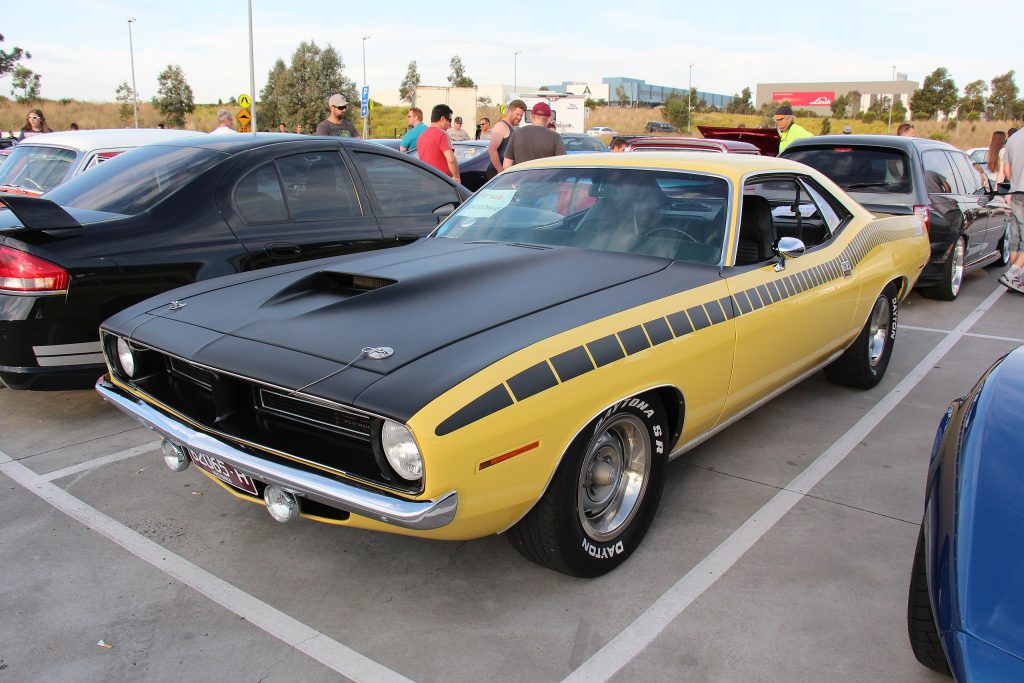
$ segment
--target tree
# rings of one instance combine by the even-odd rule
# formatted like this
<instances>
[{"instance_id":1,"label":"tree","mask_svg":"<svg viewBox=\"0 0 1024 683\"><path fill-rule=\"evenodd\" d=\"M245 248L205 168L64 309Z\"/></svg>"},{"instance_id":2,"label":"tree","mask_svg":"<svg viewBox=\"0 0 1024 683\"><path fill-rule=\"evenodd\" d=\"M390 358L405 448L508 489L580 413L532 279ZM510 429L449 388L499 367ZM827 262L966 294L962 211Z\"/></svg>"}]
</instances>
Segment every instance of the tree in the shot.
<instances>
[{"instance_id":1,"label":"tree","mask_svg":"<svg viewBox=\"0 0 1024 683\"><path fill-rule=\"evenodd\" d=\"M14 66L11 77L12 87L11 94L15 97L16 101L21 103L36 100L39 96L41 76L21 64Z\"/></svg>"},{"instance_id":2,"label":"tree","mask_svg":"<svg viewBox=\"0 0 1024 683\"><path fill-rule=\"evenodd\" d=\"M450 61L451 72L448 78L449 83L454 87L475 87L475 82L465 74L465 68L460 57L456 54Z\"/></svg>"},{"instance_id":3,"label":"tree","mask_svg":"<svg viewBox=\"0 0 1024 683\"><path fill-rule=\"evenodd\" d=\"M477 98L477 104L480 106L492 106L492 98L489 96L482 96Z\"/></svg>"},{"instance_id":4,"label":"tree","mask_svg":"<svg viewBox=\"0 0 1024 683\"><path fill-rule=\"evenodd\" d=\"M957 117L972 121L977 120L985 109L986 105L985 93L988 88L984 81L977 80L967 84L964 88L964 94L960 99L957 106Z\"/></svg>"},{"instance_id":5,"label":"tree","mask_svg":"<svg viewBox=\"0 0 1024 683\"><path fill-rule=\"evenodd\" d=\"M912 95L910 105L915 119L924 119L937 118L940 113L947 114L955 110L959 98L957 88L947 69L943 67L939 67L925 78L921 88Z\"/></svg>"},{"instance_id":6,"label":"tree","mask_svg":"<svg viewBox=\"0 0 1024 683\"><path fill-rule=\"evenodd\" d=\"M137 95L130 86L127 81L123 81L116 89L116 100L119 104L119 119L122 126L127 126L129 121L133 118L135 107L135 103Z\"/></svg>"},{"instance_id":7,"label":"tree","mask_svg":"<svg viewBox=\"0 0 1024 683\"><path fill-rule=\"evenodd\" d=\"M1013 118L1019 105L1017 98L1019 90L1014 81L1015 70L1011 70L1004 74L993 78L991 82L991 94L988 100L992 110L993 119L1006 120Z\"/></svg>"},{"instance_id":8,"label":"tree","mask_svg":"<svg viewBox=\"0 0 1024 683\"><path fill-rule=\"evenodd\" d=\"M615 94L620 106L624 106L629 103L630 99L623 84L620 83L615 90Z\"/></svg>"},{"instance_id":9,"label":"tree","mask_svg":"<svg viewBox=\"0 0 1024 683\"><path fill-rule=\"evenodd\" d=\"M289 119L288 112L283 99L286 92L284 83L287 69L283 59L278 58L268 73L265 87L259 92L259 99L258 120L264 122L264 127L269 130L274 130L277 123L283 122L289 126L293 125Z\"/></svg>"},{"instance_id":10,"label":"tree","mask_svg":"<svg viewBox=\"0 0 1024 683\"><path fill-rule=\"evenodd\" d=\"M828 135L831 131L831 120L829 117L825 117L822 121L820 135Z\"/></svg>"},{"instance_id":11,"label":"tree","mask_svg":"<svg viewBox=\"0 0 1024 683\"><path fill-rule=\"evenodd\" d=\"M681 131L688 127L690 119L689 105L686 99L673 92L667 99L662 108L663 114L676 129Z\"/></svg>"},{"instance_id":12,"label":"tree","mask_svg":"<svg viewBox=\"0 0 1024 683\"><path fill-rule=\"evenodd\" d=\"M31 54L19 47L15 46L9 53L0 49L0 78L1 78L13 72L18 62L24 59L31 59ZM4 42L4 36L0 33L0 42Z\"/></svg>"},{"instance_id":13,"label":"tree","mask_svg":"<svg viewBox=\"0 0 1024 683\"><path fill-rule=\"evenodd\" d=\"M741 114L753 114L755 111L752 101L752 94L749 87L744 87L740 96L735 94L726 107L725 111L728 113Z\"/></svg>"},{"instance_id":14,"label":"tree","mask_svg":"<svg viewBox=\"0 0 1024 683\"><path fill-rule=\"evenodd\" d=\"M168 126L180 128L184 126L185 114L192 113L195 109L192 90L186 80L180 65L168 65L158 76L158 86L157 95L153 97L152 102L164 116Z\"/></svg>"},{"instance_id":15,"label":"tree","mask_svg":"<svg viewBox=\"0 0 1024 683\"><path fill-rule=\"evenodd\" d=\"M401 101L407 102L414 106L415 105L416 89L421 82L421 76L418 71L417 62L414 60L409 63L406 74L400 85L399 92Z\"/></svg>"},{"instance_id":16,"label":"tree","mask_svg":"<svg viewBox=\"0 0 1024 683\"><path fill-rule=\"evenodd\" d=\"M328 96L338 93L350 102L359 102L355 83L344 75L344 64L338 52L330 45L321 49L314 41L301 43L292 55L291 64L280 79L278 100L279 104L278 118L287 118L296 124L301 124L305 130L313 130L328 114ZM350 107L346 118L354 124L358 121L358 108Z\"/></svg>"},{"instance_id":17,"label":"tree","mask_svg":"<svg viewBox=\"0 0 1024 683\"><path fill-rule=\"evenodd\" d=\"M839 95L834 98L830 106L831 111L833 116L837 118L846 118L847 110L850 103L849 95L843 94L845 95Z\"/></svg>"}]
</instances>

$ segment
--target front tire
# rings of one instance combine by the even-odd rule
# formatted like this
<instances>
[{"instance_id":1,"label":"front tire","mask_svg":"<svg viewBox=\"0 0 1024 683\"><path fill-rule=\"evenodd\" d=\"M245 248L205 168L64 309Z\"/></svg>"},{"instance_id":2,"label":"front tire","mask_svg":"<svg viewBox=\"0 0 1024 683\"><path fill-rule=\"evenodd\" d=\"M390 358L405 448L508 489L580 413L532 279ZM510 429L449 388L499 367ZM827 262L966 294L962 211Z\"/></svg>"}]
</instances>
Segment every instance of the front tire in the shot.
<instances>
[{"instance_id":1,"label":"front tire","mask_svg":"<svg viewBox=\"0 0 1024 683\"><path fill-rule=\"evenodd\" d=\"M868 389L877 385L884 375L891 357L896 336L898 312L898 295L891 285L876 298L866 323L854 343L837 359L825 369L826 376L832 382L851 387Z\"/></svg>"},{"instance_id":2,"label":"front tire","mask_svg":"<svg viewBox=\"0 0 1024 683\"><path fill-rule=\"evenodd\" d=\"M950 676L951 672L939 637L930 600L927 580L923 528L918 537L908 594L907 621L909 638L913 653L921 664L939 673Z\"/></svg>"},{"instance_id":3,"label":"front tire","mask_svg":"<svg viewBox=\"0 0 1024 683\"><path fill-rule=\"evenodd\" d=\"M943 268L941 282L931 287L921 290L924 295L930 298L948 301L956 299L960 291L964 273L964 263L966 251L966 242L964 237L960 236L955 243Z\"/></svg>"},{"instance_id":4,"label":"front tire","mask_svg":"<svg viewBox=\"0 0 1024 683\"><path fill-rule=\"evenodd\" d=\"M596 577L611 571L627 559L639 545L648 529L658 506L664 482L664 470L669 445L667 416L659 399L654 394L645 394L618 402L580 433L567 450L548 488L533 509L508 532L509 541L526 558L540 565L576 577Z\"/></svg>"}]
</instances>

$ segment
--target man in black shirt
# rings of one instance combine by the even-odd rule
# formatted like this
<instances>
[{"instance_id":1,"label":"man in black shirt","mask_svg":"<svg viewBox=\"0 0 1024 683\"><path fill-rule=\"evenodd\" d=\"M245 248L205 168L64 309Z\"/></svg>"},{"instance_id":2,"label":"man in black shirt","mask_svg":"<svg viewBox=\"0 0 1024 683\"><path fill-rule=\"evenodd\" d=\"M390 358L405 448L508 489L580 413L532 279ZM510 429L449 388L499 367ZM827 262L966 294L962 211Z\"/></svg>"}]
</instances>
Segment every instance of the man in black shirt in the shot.
<instances>
[{"instance_id":1,"label":"man in black shirt","mask_svg":"<svg viewBox=\"0 0 1024 683\"><path fill-rule=\"evenodd\" d=\"M327 118L319 123L315 131L315 135L326 135L346 137L360 137L355 126L344 118L347 113L348 104L345 98L339 94L332 94L329 99L329 113Z\"/></svg>"}]
</instances>

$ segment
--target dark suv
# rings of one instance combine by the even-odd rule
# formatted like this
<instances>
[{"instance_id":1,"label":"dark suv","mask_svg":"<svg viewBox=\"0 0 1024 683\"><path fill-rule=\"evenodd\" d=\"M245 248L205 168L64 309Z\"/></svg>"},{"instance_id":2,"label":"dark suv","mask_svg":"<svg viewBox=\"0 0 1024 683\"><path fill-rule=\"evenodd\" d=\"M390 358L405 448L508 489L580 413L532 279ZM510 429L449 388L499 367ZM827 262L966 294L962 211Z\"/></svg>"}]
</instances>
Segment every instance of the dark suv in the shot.
<instances>
[{"instance_id":1,"label":"dark suv","mask_svg":"<svg viewBox=\"0 0 1024 683\"><path fill-rule=\"evenodd\" d=\"M934 298L952 300L958 295L964 273L995 263L1005 265L1009 262L1011 219L1010 204L992 188L983 169L964 152L946 143L920 138L876 135L813 136L793 142L780 156L806 164L824 173L869 210L879 215L922 214L930 236L932 256L916 285L923 293Z\"/></svg>"},{"instance_id":2,"label":"dark suv","mask_svg":"<svg viewBox=\"0 0 1024 683\"><path fill-rule=\"evenodd\" d=\"M650 121L645 124L645 133L671 133L675 131L672 125L666 122Z\"/></svg>"}]
</instances>

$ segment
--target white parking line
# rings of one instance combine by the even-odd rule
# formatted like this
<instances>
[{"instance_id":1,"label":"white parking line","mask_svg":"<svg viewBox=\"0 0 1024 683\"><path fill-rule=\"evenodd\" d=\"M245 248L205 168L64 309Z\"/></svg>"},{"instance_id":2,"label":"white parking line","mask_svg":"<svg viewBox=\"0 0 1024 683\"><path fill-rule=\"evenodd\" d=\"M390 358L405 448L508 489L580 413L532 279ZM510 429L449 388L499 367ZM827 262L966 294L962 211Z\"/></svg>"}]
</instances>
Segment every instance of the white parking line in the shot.
<instances>
[{"instance_id":1,"label":"white parking line","mask_svg":"<svg viewBox=\"0 0 1024 683\"><path fill-rule=\"evenodd\" d=\"M338 674L357 682L410 682L407 678L332 639L197 566L88 505L0 451L0 472L65 514L117 544L132 554L207 597L291 647L318 661Z\"/></svg>"},{"instance_id":2,"label":"white parking line","mask_svg":"<svg viewBox=\"0 0 1024 683\"><path fill-rule=\"evenodd\" d=\"M160 446L160 442L153 442L108 455L54 471L40 476L47 481L52 481L108 464L123 460L158 449Z\"/></svg>"},{"instance_id":3,"label":"white parking line","mask_svg":"<svg viewBox=\"0 0 1024 683\"><path fill-rule=\"evenodd\" d=\"M782 490L744 522L740 527L654 602L647 610L566 678L565 682L607 681L637 656L663 632L665 628L716 582L816 485L847 457L853 450L913 389L1007 290L1001 285L925 356L909 374L905 377L861 419Z\"/></svg>"},{"instance_id":4,"label":"white parking line","mask_svg":"<svg viewBox=\"0 0 1024 683\"><path fill-rule=\"evenodd\" d=\"M967 337L1001 341L1008 341L1018 343L1024 343L1024 339L1012 337L1006 337L994 335L989 335L977 333L967 333L962 336ZM949 334L951 330L946 330L926 327L905 325L900 325L900 329L915 331L932 332L942 334Z\"/></svg>"}]
</instances>

